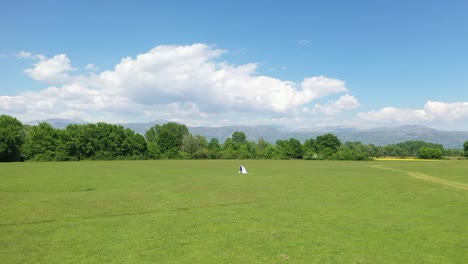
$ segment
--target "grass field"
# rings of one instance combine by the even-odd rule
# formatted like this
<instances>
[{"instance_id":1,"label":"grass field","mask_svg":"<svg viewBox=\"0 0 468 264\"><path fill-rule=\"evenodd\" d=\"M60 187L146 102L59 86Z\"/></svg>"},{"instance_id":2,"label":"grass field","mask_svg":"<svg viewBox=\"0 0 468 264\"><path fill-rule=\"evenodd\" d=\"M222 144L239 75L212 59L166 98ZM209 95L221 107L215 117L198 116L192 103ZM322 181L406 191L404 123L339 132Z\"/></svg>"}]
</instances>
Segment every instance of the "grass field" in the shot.
<instances>
[{"instance_id":1,"label":"grass field","mask_svg":"<svg viewBox=\"0 0 468 264\"><path fill-rule=\"evenodd\" d=\"M415 162L401 161L348 162L328 161L228 161L132 161L43 163L35 162L0 164L0 263L468 263L468 161ZM250 174L242 175L237 173L239 163L245 165Z\"/></svg>"}]
</instances>

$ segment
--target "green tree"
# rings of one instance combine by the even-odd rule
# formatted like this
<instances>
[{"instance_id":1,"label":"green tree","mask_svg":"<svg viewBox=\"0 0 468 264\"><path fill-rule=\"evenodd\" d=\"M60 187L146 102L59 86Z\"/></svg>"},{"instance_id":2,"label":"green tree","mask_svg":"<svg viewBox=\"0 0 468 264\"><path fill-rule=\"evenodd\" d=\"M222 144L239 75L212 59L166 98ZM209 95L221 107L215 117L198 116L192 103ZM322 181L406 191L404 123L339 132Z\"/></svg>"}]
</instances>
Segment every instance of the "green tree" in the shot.
<instances>
[{"instance_id":1,"label":"green tree","mask_svg":"<svg viewBox=\"0 0 468 264\"><path fill-rule=\"evenodd\" d=\"M253 155L251 147L246 139L246 136L244 132L234 131L231 138L226 139L223 145L223 148L221 152L221 158L226 159L245 158L251 158L255 155Z\"/></svg>"},{"instance_id":2,"label":"green tree","mask_svg":"<svg viewBox=\"0 0 468 264\"><path fill-rule=\"evenodd\" d=\"M368 153L369 157L374 157L378 158L382 156L383 156L383 147L378 147L372 144L367 144L369 145L365 145L366 152Z\"/></svg>"},{"instance_id":3,"label":"green tree","mask_svg":"<svg viewBox=\"0 0 468 264\"><path fill-rule=\"evenodd\" d=\"M238 154L238 144L235 144L232 140L232 138L227 138L224 143L223 146L221 153L221 158L224 159L233 159L237 158Z\"/></svg>"},{"instance_id":4,"label":"green tree","mask_svg":"<svg viewBox=\"0 0 468 264\"><path fill-rule=\"evenodd\" d=\"M257 151L257 153L256 158L263 159L270 159L272 158L271 145L261 137L258 140L257 147L256 145Z\"/></svg>"},{"instance_id":5,"label":"green tree","mask_svg":"<svg viewBox=\"0 0 468 264\"><path fill-rule=\"evenodd\" d=\"M197 151L199 147L198 144L197 139L193 136L190 134L185 134L182 139L181 150L188 153L190 155L191 155Z\"/></svg>"},{"instance_id":6,"label":"green tree","mask_svg":"<svg viewBox=\"0 0 468 264\"><path fill-rule=\"evenodd\" d=\"M317 145L315 139L306 139L303 145L303 159L309 160L316 159L318 158L317 151Z\"/></svg>"},{"instance_id":7,"label":"green tree","mask_svg":"<svg viewBox=\"0 0 468 264\"><path fill-rule=\"evenodd\" d=\"M393 144L392 144L384 147L384 156L399 157L405 157L409 155L407 151L404 150L401 146Z\"/></svg>"},{"instance_id":8,"label":"green tree","mask_svg":"<svg viewBox=\"0 0 468 264\"><path fill-rule=\"evenodd\" d=\"M17 161L21 160L21 151L20 151L25 140L25 133L24 128L21 122L15 118L10 116L4 115L0 115L0 162L9 161Z\"/></svg>"},{"instance_id":9,"label":"green tree","mask_svg":"<svg viewBox=\"0 0 468 264\"><path fill-rule=\"evenodd\" d=\"M286 140L277 140L275 143L277 153L275 154L281 159L288 159L288 151L289 153L288 146L288 141Z\"/></svg>"},{"instance_id":10,"label":"green tree","mask_svg":"<svg viewBox=\"0 0 468 264\"><path fill-rule=\"evenodd\" d=\"M341 141L334 135L330 133L327 134L319 136L317 136L315 141L316 141L317 150L319 154L319 156L323 157L325 159L330 159L338 150L341 145Z\"/></svg>"},{"instance_id":11,"label":"green tree","mask_svg":"<svg viewBox=\"0 0 468 264\"><path fill-rule=\"evenodd\" d=\"M148 150L153 158L175 158L179 157L179 151L181 150L182 142L184 136L189 134L189 130L185 125L171 122L161 125L157 125L149 129L145 134L145 136L148 142Z\"/></svg>"},{"instance_id":12,"label":"green tree","mask_svg":"<svg viewBox=\"0 0 468 264\"><path fill-rule=\"evenodd\" d=\"M257 148L255 143L253 142L245 142L247 143L240 144L237 153L237 158L242 159L252 159L256 157L257 152Z\"/></svg>"},{"instance_id":13,"label":"green tree","mask_svg":"<svg viewBox=\"0 0 468 264\"><path fill-rule=\"evenodd\" d=\"M192 157L196 159L206 159L210 158L210 153L207 148L208 146L208 142L206 138L200 135L196 135L195 137L197 142L198 149L193 153Z\"/></svg>"},{"instance_id":14,"label":"green tree","mask_svg":"<svg viewBox=\"0 0 468 264\"><path fill-rule=\"evenodd\" d=\"M61 142L60 138L61 134L59 130L52 127L49 123L41 122L37 126L33 126L29 131L23 146L23 151L27 159L49 161L56 160L57 151ZM60 155L60 160L63 159L63 154Z\"/></svg>"},{"instance_id":15,"label":"green tree","mask_svg":"<svg viewBox=\"0 0 468 264\"><path fill-rule=\"evenodd\" d=\"M232 134L232 141L235 143L242 144L247 142L247 138L244 132L236 131Z\"/></svg>"},{"instance_id":16,"label":"green tree","mask_svg":"<svg viewBox=\"0 0 468 264\"><path fill-rule=\"evenodd\" d=\"M277 139L276 144L279 154L282 159L302 159L303 153L302 146L300 142L296 139L295 138L291 138L288 140L278 140Z\"/></svg>"},{"instance_id":17,"label":"green tree","mask_svg":"<svg viewBox=\"0 0 468 264\"><path fill-rule=\"evenodd\" d=\"M436 148L440 149L443 153L444 149L441 144L430 143L422 141L416 141L412 140L414 141L407 141L396 144L384 146L384 152L385 156L406 157L414 157L419 155L419 149L423 147Z\"/></svg>"},{"instance_id":18,"label":"green tree","mask_svg":"<svg viewBox=\"0 0 468 264\"><path fill-rule=\"evenodd\" d=\"M465 141L463 146L464 156L468 158L468 141Z\"/></svg>"},{"instance_id":19,"label":"green tree","mask_svg":"<svg viewBox=\"0 0 468 264\"><path fill-rule=\"evenodd\" d=\"M443 153L443 156L454 157L463 157L464 155L464 150L462 149L445 149Z\"/></svg>"},{"instance_id":20,"label":"green tree","mask_svg":"<svg viewBox=\"0 0 468 264\"><path fill-rule=\"evenodd\" d=\"M65 144L70 160L92 159L99 160L126 159L146 159L147 144L145 138L141 135L136 133L130 129L126 129L122 126L118 125L103 123L97 124L88 124L82 125L72 124L67 126L64 132Z\"/></svg>"},{"instance_id":21,"label":"green tree","mask_svg":"<svg viewBox=\"0 0 468 264\"><path fill-rule=\"evenodd\" d=\"M190 134L188 134L183 136L182 142L181 149L183 152L188 154L188 157L198 159L203 159L208 158L209 154L208 155L208 150L206 149L208 144L207 139L200 135L193 136Z\"/></svg>"},{"instance_id":22,"label":"green tree","mask_svg":"<svg viewBox=\"0 0 468 264\"><path fill-rule=\"evenodd\" d=\"M368 152L368 150L365 145L364 145L360 142L345 142L345 144L341 145L339 149L333 156L334 159L341 160L368 160L370 156Z\"/></svg>"},{"instance_id":23,"label":"green tree","mask_svg":"<svg viewBox=\"0 0 468 264\"><path fill-rule=\"evenodd\" d=\"M289 144L290 154L291 158L296 159L302 159L303 155L302 145L301 145L300 141L294 138L290 138L289 140Z\"/></svg>"},{"instance_id":24,"label":"green tree","mask_svg":"<svg viewBox=\"0 0 468 264\"><path fill-rule=\"evenodd\" d=\"M86 124L82 125L78 124L71 124L66 127L65 131L68 138L67 147L71 160L75 160L92 159L95 154L95 149L98 142L96 131L96 124Z\"/></svg>"},{"instance_id":25,"label":"green tree","mask_svg":"<svg viewBox=\"0 0 468 264\"><path fill-rule=\"evenodd\" d=\"M268 144L262 152L262 154L261 158L268 159L277 159L281 158L278 153L276 146L271 144Z\"/></svg>"},{"instance_id":26,"label":"green tree","mask_svg":"<svg viewBox=\"0 0 468 264\"><path fill-rule=\"evenodd\" d=\"M221 147L218 139L214 138L212 138L208 144L207 147L209 158L214 159L219 159L221 156Z\"/></svg>"},{"instance_id":27,"label":"green tree","mask_svg":"<svg viewBox=\"0 0 468 264\"><path fill-rule=\"evenodd\" d=\"M145 138L141 135L137 133L136 133L132 130L128 128L124 130L124 138L122 143L121 144L122 153L123 157L127 158L136 159L146 159L147 145Z\"/></svg>"},{"instance_id":28,"label":"green tree","mask_svg":"<svg viewBox=\"0 0 468 264\"><path fill-rule=\"evenodd\" d=\"M425 147L421 147L418 152L418 157L424 159L438 159L442 158L442 150L438 148Z\"/></svg>"}]
</instances>

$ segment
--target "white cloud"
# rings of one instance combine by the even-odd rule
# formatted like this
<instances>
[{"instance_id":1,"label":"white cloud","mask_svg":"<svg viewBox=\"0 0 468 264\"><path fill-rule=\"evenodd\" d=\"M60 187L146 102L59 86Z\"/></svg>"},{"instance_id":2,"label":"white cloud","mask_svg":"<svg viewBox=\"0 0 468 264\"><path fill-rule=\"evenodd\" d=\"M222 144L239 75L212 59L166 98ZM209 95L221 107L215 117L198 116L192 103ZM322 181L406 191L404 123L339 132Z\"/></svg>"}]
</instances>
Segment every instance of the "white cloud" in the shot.
<instances>
[{"instance_id":1,"label":"white cloud","mask_svg":"<svg viewBox=\"0 0 468 264\"><path fill-rule=\"evenodd\" d=\"M107 121L105 115L108 114L121 118L127 115L135 114L134 109L138 107L128 100L127 98L114 96L107 96L99 91L91 89L74 84L66 85L59 88L52 86L38 92L32 91L24 92L16 96L0 96L0 112L4 112L9 113L17 117L21 120L27 121L37 119L57 117L56 118L79 118L87 117L86 121ZM95 116L96 112L103 116L100 118Z\"/></svg>"},{"instance_id":2,"label":"white cloud","mask_svg":"<svg viewBox=\"0 0 468 264\"><path fill-rule=\"evenodd\" d=\"M14 115L21 114L27 111L27 106L28 100L24 100L28 98L26 98L10 96L0 96L0 112L6 113L10 113Z\"/></svg>"},{"instance_id":3,"label":"white cloud","mask_svg":"<svg viewBox=\"0 0 468 264\"><path fill-rule=\"evenodd\" d=\"M16 54L17 59L18 58L25 59L33 59L40 60L44 60L47 58L44 55L40 54L33 54L30 52L24 51L20 51L20 52Z\"/></svg>"},{"instance_id":4,"label":"white cloud","mask_svg":"<svg viewBox=\"0 0 468 264\"><path fill-rule=\"evenodd\" d=\"M360 106L359 102L358 101L354 96L350 95L345 95L340 97L337 101L331 102L328 103L324 105L316 104L313 109L315 112L319 113L323 113L327 115L334 115L339 113L344 110L348 110L356 108Z\"/></svg>"},{"instance_id":5,"label":"white cloud","mask_svg":"<svg viewBox=\"0 0 468 264\"><path fill-rule=\"evenodd\" d=\"M358 119L375 124L389 124L393 125L416 124L425 124L430 125L432 124L437 125L462 121L468 121L468 102L461 102L449 103L429 101L425 104L423 109L405 109L390 107L383 108L377 111L372 111L365 113L358 113Z\"/></svg>"},{"instance_id":6,"label":"white cloud","mask_svg":"<svg viewBox=\"0 0 468 264\"><path fill-rule=\"evenodd\" d=\"M98 67L93 64L87 64L85 67L86 69L91 71L95 71L99 70L99 67Z\"/></svg>"},{"instance_id":7,"label":"white cloud","mask_svg":"<svg viewBox=\"0 0 468 264\"><path fill-rule=\"evenodd\" d=\"M253 120L268 120L272 122L301 122L306 119L301 117L303 108L317 99L349 91L343 81L323 76L307 77L300 83L257 74L258 63L235 65L222 61L222 56L226 51L204 44L194 44L185 46L168 45L158 46L145 53L132 57L124 57L113 69L85 75L72 75L73 68L67 55L61 54L48 58L26 52L17 53L17 57L40 60L33 67L24 71L32 78L56 86L50 86L40 91L28 91L15 96L0 96L0 111L11 113L23 120L68 116L72 118L80 117L89 121L99 120L108 122L112 120L116 122L159 119L163 118L187 123L211 125L216 124L246 122ZM322 106L321 111L328 113L354 108L359 104L353 96L345 95L333 104ZM86 69L98 70L93 64L87 64ZM311 111L306 115L314 115Z\"/></svg>"},{"instance_id":8,"label":"white cloud","mask_svg":"<svg viewBox=\"0 0 468 264\"><path fill-rule=\"evenodd\" d=\"M121 94L129 97L138 102L143 104L166 103L175 101L185 103L196 103L202 111L258 111L284 113L296 112L298 107L315 99L336 93L347 91L344 82L323 76L306 78L299 89L295 83L267 76L256 76L257 64L251 63L237 66L215 61L225 52L203 44L195 44L190 46L159 46L147 53L139 55L134 59L128 57L121 60L114 70L101 73L97 81L108 94Z\"/></svg>"},{"instance_id":9,"label":"white cloud","mask_svg":"<svg viewBox=\"0 0 468 264\"><path fill-rule=\"evenodd\" d=\"M430 101L425 104L425 111L429 119L434 120L439 120L439 119L451 121L455 121L464 119L468 119L468 102L448 103L438 102L434 102Z\"/></svg>"},{"instance_id":10,"label":"white cloud","mask_svg":"<svg viewBox=\"0 0 468 264\"><path fill-rule=\"evenodd\" d=\"M323 76L319 76L317 77L305 78L301 85L303 87L304 91L302 95L306 97L308 101L328 96L333 94L346 92L348 91L343 81L337 79L333 79L327 78Z\"/></svg>"},{"instance_id":11,"label":"white cloud","mask_svg":"<svg viewBox=\"0 0 468 264\"><path fill-rule=\"evenodd\" d=\"M66 72L74 69L71 67L69 58L64 54L60 54L48 59L42 59L37 63L36 63L34 68L26 69L25 71L28 75L34 79L48 83L58 84L65 83L69 80L69 76ZM26 57L30 56L34 56L29 53L25 53L21 55Z\"/></svg>"}]
</instances>

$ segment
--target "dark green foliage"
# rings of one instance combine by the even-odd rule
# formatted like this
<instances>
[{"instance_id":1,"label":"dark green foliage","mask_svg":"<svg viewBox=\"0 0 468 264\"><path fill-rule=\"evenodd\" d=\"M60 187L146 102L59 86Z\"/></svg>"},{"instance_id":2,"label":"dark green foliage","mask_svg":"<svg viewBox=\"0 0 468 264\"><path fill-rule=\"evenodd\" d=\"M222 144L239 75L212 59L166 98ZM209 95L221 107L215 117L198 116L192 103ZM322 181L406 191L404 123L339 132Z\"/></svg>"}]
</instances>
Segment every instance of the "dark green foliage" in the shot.
<instances>
[{"instance_id":1,"label":"dark green foliage","mask_svg":"<svg viewBox=\"0 0 468 264\"><path fill-rule=\"evenodd\" d=\"M235 131L232 135L232 140L235 144L236 143L242 144L247 142L246 138L247 138L244 132Z\"/></svg>"},{"instance_id":2,"label":"dark green foliage","mask_svg":"<svg viewBox=\"0 0 468 264\"><path fill-rule=\"evenodd\" d=\"M184 125L171 122L161 125L157 125L151 128L146 132L145 136L149 146L148 150L151 157L156 158L176 158L180 157L179 153L182 149L182 143L184 136L189 135L188 128Z\"/></svg>"},{"instance_id":3,"label":"dark green foliage","mask_svg":"<svg viewBox=\"0 0 468 264\"><path fill-rule=\"evenodd\" d=\"M227 139L224 143L222 148L220 157L223 159L251 159L256 158L257 148L256 144L251 144L253 143L246 140L246 136L243 132L235 131L232 135L232 137Z\"/></svg>"},{"instance_id":4,"label":"dark green foliage","mask_svg":"<svg viewBox=\"0 0 468 264\"><path fill-rule=\"evenodd\" d=\"M463 147L464 152L464 156L468 158L468 141L465 141Z\"/></svg>"},{"instance_id":5,"label":"dark green foliage","mask_svg":"<svg viewBox=\"0 0 468 264\"><path fill-rule=\"evenodd\" d=\"M258 159L269 159L273 158L274 148L274 147L262 138L261 137L256 145L257 153L257 155L256 155Z\"/></svg>"},{"instance_id":6,"label":"dark green foliage","mask_svg":"<svg viewBox=\"0 0 468 264\"><path fill-rule=\"evenodd\" d=\"M207 150L208 158L213 159L219 159L221 156L221 147L217 138L212 138L208 144L207 146Z\"/></svg>"},{"instance_id":7,"label":"dark green foliage","mask_svg":"<svg viewBox=\"0 0 468 264\"><path fill-rule=\"evenodd\" d=\"M28 159L35 160L53 160L57 161L89 159L98 160L127 159L145 159L147 147L144 137L129 129L126 129L121 126L103 123L79 125L74 124L69 126L64 130L55 129L49 123L41 123L37 126L31 127L27 135L25 143L23 147L23 152Z\"/></svg>"},{"instance_id":8,"label":"dark green foliage","mask_svg":"<svg viewBox=\"0 0 468 264\"><path fill-rule=\"evenodd\" d=\"M303 159L310 160L319 158L318 157L317 152L317 145L315 139L309 139L305 141L303 145Z\"/></svg>"},{"instance_id":9,"label":"dark green foliage","mask_svg":"<svg viewBox=\"0 0 468 264\"><path fill-rule=\"evenodd\" d=\"M288 140L278 140L274 146L261 138L256 142L247 141L247 137L244 132L236 131L222 144L214 137L209 142L201 135L191 135L187 127L183 124L169 123L152 127L143 136L121 126L103 123L79 125L75 124L68 125L64 130L56 129L47 123L41 123L36 126L24 126L15 118L3 115L0 118L0 161L15 161L23 159L32 160L52 160L56 161L79 160L145 159L149 158L156 159L305 159L368 160L373 158L387 156L398 157L440 158L444 156L468 156L468 141L463 145L464 150L451 149L445 151L442 145L420 141L410 141L384 146L365 145L360 142L346 142L342 144L338 137L329 133L306 140L303 144L293 137Z\"/></svg>"},{"instance_id":10,"label":"dark green foliage","mask_svg":"<svg viewBox=\"0 0 468 264\"><path fill-rule=\"evenodd\" d=\"M430 143L422 141L405 141L407 142L397 143L399 144L389 145L385 146L384 150L384 154L387 156L402 157L415 157L419 155L419 151L421 147L435 148L439 149L443 152L444 150L443 145L439 144Z\"/></svg>"},{"instance_id":11,"label":"dark green foliage","mask_svg":"<svg viewBox=\"0 0 468 264\"><path fill-rule=\"evenodd\" d=\"M25 134L23 126L20 121L13 117L5 115L1 115L0 118L0 162L9 161L18 161L22 159L20 150L24 142L25 138Z\"/></svg>"},{"instance_id":12,"label":"dark green foliage","mask_svg":"<svg viewBox=\"0 0 468 264\"><path fill-rule=\"evenodd\" d=\"M418 152L418 158L427 159L438 159L442 158L442 150L438 148L425 147L421 147Z\"/></svg>"},{"instance_id":13,"label":"dark green foliage","mask_svg":"<svg viewBox=\"0 0 468 264\"><path fill-rule=\"evenodd\" d=\"M317 136L316 141L315 139L317 151L318 152L320 157L324 159L331 159L333 155L337 152L341 145L341 141L334 135L329 133L321 136Z\"/></svg>"},{"instance_id":14,"label":"dark green foliage","mask_svg":"<svg viewBox=\"0 0 468 264\"><path fill-rule=\"evenodd\" d=\"M202 136L198 135L196 136L192 136L191 134L187 134L183 136L182 143L181 147L182 153L179 153L184 157L194 159L206 159L210 157L209 153L207 149L208 144L207 139Z\"/></svg>"},{"instance_id":15,"label":"dark green foliage","mask_svg":"<svg viewBox=\"0 0 468 264\"><path fill-rule=\"evenodd\" d=\"M231 138L229 138L225 140L221 153L221 158L224 159L233 159L237 158L237 144L233 143Z\"/></svg>"},{"instance_id":16,"label":"dark green foliage","mask_svg":"<svg viewBox=\"0 0 468 264\"><path fill-rule=\"evenodd\" d=\"M103 123L97 123L99 124L76 125L68 126L66 130L76 136L72 137L73 144L71 149L78 160L83 159L96 159L100 160L107 159L120 159L144 157L146 152L146 142L143 136L137 134L130 129L126 129L119 125L115 125Z\"/></svg>"},{"instance_id":17,"label":"dark green foliage","mask_svg":"<svg viewBox=\"0 0 468 264\"><path fill-rule=\"evenodd\" d=\"M291 138L288 140L280 140L276 141L276 144L279 155L281 159L302 159L303 155L303 150L301 144L297 139Z\"/></svg>"},{"instance_id":18,"label":"dark green foliage","mask_svg":"<svg viewBox=\"0 0 468 264\"><path fill-rule=\"evenodd\" d=\"M221 159L235 159L239 157L239 150L240 146L241 145L233 143L231 138L228 138L224 143L221 152Z\"/></svg>"},{"instance_id":19,"label":"dark green foliage","mask_svg":"<svg viewBox=\"0 0 468 264\"><path fill-rule=\"evenodd\" d=\"M342 145L338 151L333 155L333 158L339 160L369 160L370 156L369 151L370 149L365 146L360 142L346 142L346 143Z\"/></svg>"},{"instance_id":20,"label":"dark green foliage","mask_svg":"<svg viewBox=\"0 0 468 264\"><path fill-rule=\"evenodd\" d=\"M33 126L28 132L25 143L23 147L23 152L27 159L48 161L55 160L62 160L63 156L67 156L67 154L62 152L64 148L59 148L59 144L63 144L61 132L60 130L54 128L48 123L43 122L38 124L37 126Z\"/></svg>"},{"instance_id":21,"label":"dark green foliage","mask_svg":"<svg viewBox=\"0 0 468 264\"><path fill-rule=\"evenodd\" d=\"M380 146L376 146L372 144L368 144L370 145L365 145L365 147L370 157L377 157L375 158L383 157L384 155L384 147Z\"/></svg>"},{"instance_id":22,"label":"dark green foliage","mask_svg":"<svg viewBox=\"0 0 468 264\"><path fill-rule=\"evenodd\" d=\"M209 143L208 145L208 149L212 151L219 151L220 149L220 147L219 140L215 138L212 138Z\"/></svg>"},{"instance_id":23,"label":"dark green foliage","mask_svg":"<svg viewBox=\"0 0 468 264\"><path fill-rule=\"evenodd\" d=\"M444 149L443 154L443 156L452 157L463 157L464 155L464 150L462 149Z\"/></svg>"},{"instance_id":24,"label":"dark green foliage","mask_svg":"<svg viewBox=\"0 0 468 264\"><path fill-rule=\"evenodd\" d=\"M257 154L257 148L258 150L256 143L252 142L246 142L242 144L241 144L239 148L239 153L238 158L241 159L252 159L256 158Z\"/></svg>"}]
</instances>

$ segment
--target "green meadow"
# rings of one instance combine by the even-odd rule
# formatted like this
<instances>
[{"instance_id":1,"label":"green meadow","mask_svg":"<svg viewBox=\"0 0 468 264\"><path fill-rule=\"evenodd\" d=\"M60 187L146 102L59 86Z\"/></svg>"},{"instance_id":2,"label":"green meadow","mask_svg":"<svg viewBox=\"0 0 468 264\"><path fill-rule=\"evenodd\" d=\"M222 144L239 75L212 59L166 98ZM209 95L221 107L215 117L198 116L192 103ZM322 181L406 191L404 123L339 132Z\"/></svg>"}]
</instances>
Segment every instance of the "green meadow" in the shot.
<instances>
[{"instance_id":1,"label":"green meadow","mask_svg":"<svg viewBox=\"0 0 468 264\"><path fill-rule=\"evenodd\" d=\"M0 163L0 263L468 263L468 162L451 160L427 162L413 161L377 161L361 162L319 161L239 160L183 161L109 161ZM239 163L245 165L250 174L238 174Z\"/></svg>"}]
</instances>

